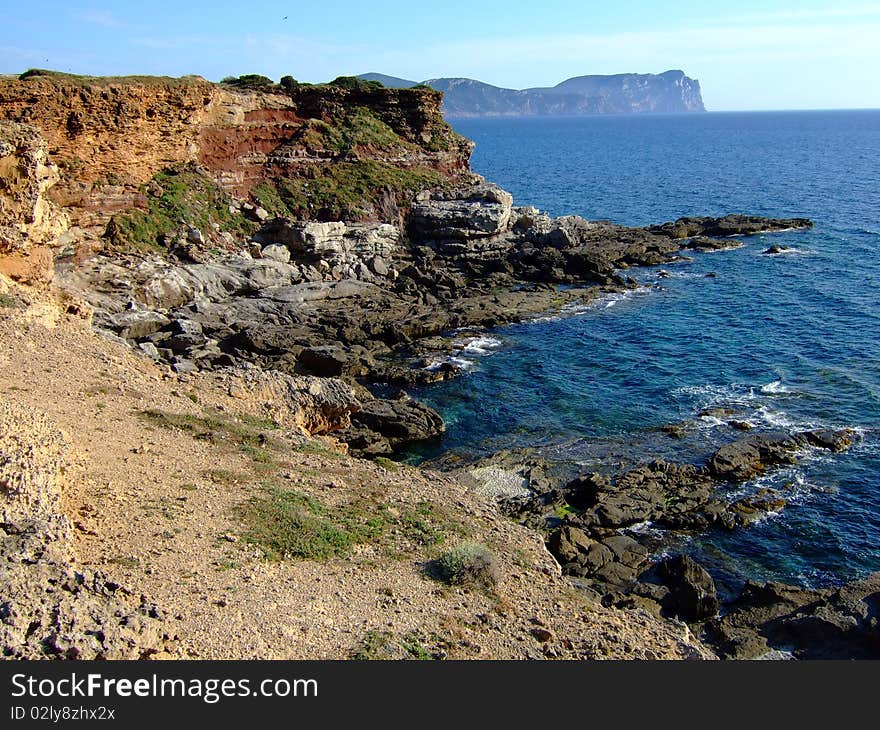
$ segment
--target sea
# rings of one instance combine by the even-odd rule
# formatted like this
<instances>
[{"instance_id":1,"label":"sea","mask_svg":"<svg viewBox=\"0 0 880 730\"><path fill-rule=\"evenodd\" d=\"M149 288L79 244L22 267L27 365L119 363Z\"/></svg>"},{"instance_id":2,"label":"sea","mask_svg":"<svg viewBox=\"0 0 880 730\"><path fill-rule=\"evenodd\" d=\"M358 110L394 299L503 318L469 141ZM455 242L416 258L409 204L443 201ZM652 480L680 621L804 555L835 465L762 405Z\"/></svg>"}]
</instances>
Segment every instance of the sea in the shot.
<instances>
[{"instance_id":1,"label":"sea","mask_svg":"<svg viewBox=\"0 0 880 730\"><path fill-rule=\"evenodd\" d=\"M777 469L753 481L724 488L731 498L773 487L787 499L787 507L747 527L695 536L660 535L665 551L690 553L714 575L723 596L734 596L746 580L772 580L810 587L837 585L880 569L880 111L862 110L450 120L457 131L476 142L471 168L513 193L516 205L534 206L555 216L571 214L639 226L699 215L719 216L734 212L776 217L809 217L816 228L742 238L740 249L693 254L693 261L627 270L641 283L637 290L602 296L593 303L481 333L459 332L458 361L468 369L461 378L420 388L414 395L438 409L448 425L444 438L407 455L414 463L450 454L473 458L505 449L528 448L574 472L611 472L655 457L702 464L714 448L741 435L729 421L750 423L753 433L847 427L857 431L857 443L847 452L806 451L797 465ZM671 438L662 426L681 425L684 438ZM787 248L780 254L765 253L773 245Z\"/></svg>"}]
</instances>

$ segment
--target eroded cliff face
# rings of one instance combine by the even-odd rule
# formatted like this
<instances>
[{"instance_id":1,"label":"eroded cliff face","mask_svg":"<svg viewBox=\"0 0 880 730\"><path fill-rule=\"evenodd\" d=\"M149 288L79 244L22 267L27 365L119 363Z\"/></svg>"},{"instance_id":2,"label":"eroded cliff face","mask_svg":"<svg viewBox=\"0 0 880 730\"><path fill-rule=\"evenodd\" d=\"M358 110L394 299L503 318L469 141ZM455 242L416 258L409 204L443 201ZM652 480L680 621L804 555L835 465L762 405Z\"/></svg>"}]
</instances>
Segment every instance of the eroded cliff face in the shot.
<instances>
[{"instance_id":1,"label":"eroded cliff face","mask_svg":"<svg viewBox=\"0 0 880 730\"><path fill-rule=\"evenodd\" d=\"M50 279L52 258L45 245L51 243L67 229L69 222L66 214L46 198L46 193L60 178L58 168L50 162L46 144L36 129L28 125L0 121L0 272L23 281L38 282Z\"/></svg>"},{"instance_id":2,"label":"eroded cliff face","mask_svg":"<svg viewBox=\"0 0 880 730\"><path fill-rule=\"evenodd\" d=\"M320 165L341 162L392 165L395 169L429 171L450 178L467 171L472 144L455 134L440 116L441 95L429 89L350 89L328 86L304 86L287 90L252 91L208 82L200 77L166 78L151 77L95 78L50 74L24 78L0 77L0 119L29 124L38 129L62 175L51 196L56 203L69 209L73 223L84 226L103 226L114 212L145 205L143 185L162 169L185 163L198 163L231 194L246 198L258 185L311 176Z\"/></svg>"}]
</instances>

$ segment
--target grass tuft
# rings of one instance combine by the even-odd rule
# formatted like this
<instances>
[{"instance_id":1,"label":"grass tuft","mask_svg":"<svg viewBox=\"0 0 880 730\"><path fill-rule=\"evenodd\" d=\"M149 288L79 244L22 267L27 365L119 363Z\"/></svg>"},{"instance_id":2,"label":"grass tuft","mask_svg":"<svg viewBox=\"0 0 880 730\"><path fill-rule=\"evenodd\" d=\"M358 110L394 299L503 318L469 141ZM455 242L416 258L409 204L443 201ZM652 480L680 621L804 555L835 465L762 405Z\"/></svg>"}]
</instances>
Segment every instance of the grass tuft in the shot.
<instances>
[{"instance_id":1,"label":"grass tuft","mask_svg":"<svg viewBox=\"0 0 880 730\"><path fill-rule=\"evenodd\" d=\"M477 543L461 543L428 564L426 568L427 574L436 580L451 585L474 588L493 588L499 580L500 576L497 558L485 545Z\"/></svg>"}]
</instances>

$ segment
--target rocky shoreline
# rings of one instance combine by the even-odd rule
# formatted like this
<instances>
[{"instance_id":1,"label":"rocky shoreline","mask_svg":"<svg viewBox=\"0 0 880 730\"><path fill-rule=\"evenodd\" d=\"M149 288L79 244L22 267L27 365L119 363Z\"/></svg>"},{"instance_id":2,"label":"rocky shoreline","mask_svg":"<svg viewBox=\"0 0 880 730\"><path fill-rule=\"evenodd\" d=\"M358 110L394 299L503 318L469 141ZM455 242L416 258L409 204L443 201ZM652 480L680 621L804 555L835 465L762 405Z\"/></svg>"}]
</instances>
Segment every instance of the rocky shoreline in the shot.
<instances>
[{"instance_id":1,"label":"rocky shoreline","mask_svg":"<svg viewBox=\"0 0 880 730\"><path fill-rule=\"evenodd\" d=\"M393 398L376 397L369 388L375 384L402 388L457 376L462 371L449 359L450 332L499 326L639 285L627 269L679 261L691 253L740 246L740 236L811 226L808 220L778 220L755 217L691 218L641 229L569 216L553 219L534 209L514 207L510 194L476 177L466 185L417 198L408 225L267 220L241 250L214 258L200 248L201 232L192 230L167 245L173 255L122 259L102 257L57 267L56 280L94 307L96 327L183 376L212 371L237 373L248 367L337 380L350 393L347 419L333 434L354 455L369 458L394 456L403 446L443 435L444 423L438 414L401 391ZM746 587L734 603L721 607L711 576L687 555L655 560L661 546L632 533L633 526L649 523L677 533L737 528L785 507L785 496L767 489L729 502L718 496L719 483L741 482L779 464L793 463L802 448L843 451L856 437L849 431L812 431L799 433L747 435L718 449L702 466L656 461L633 468L611 480L595 473L552 487L546 478L526 479L528 497L502 497L502 509L513 518L546 532L548 549L575 583L610 606L641 609L687 622L724 657L759 657L781 649L799 657L825 656L801 625L819 609L840 635L830 655L864 653L864 634L871 631L872 611L852 612L860 587L847 587L845 596L774 585Z\"/></svg>"},{"instance_id":2,"label":"rocky shoreline","mask_svg":"<svg viewBox=\"0 0 880 730\"><path fill-rule=\"evenodd\" d=\"M745 216L687 219L648 228L633 228L571 216L554 219L532 208L515 207L510 194L476 176L467 184L417 197L406 228L384 223L307 222L281 218L267 220L239 250L213 256L202 231L190 228L166 243L170 256L102 256L56 263L56 283L95 308L95 326L181 374L252 364L268 370L346 379L364 405L352 415L352 426L336 435L357 455L391 456L404 444L441 435L443 422L432 410L405 397L376 400L364 386L379 383L402 386L435 382L462 372L449 358L449 333L462 328L489 328L591 300L600 293L638 287L636 279L617 273L630 267L674 262L695 249L717 249L739 245L738 236L812 225L808 220L776 220Z\"/></svg>"},{"instance_id":3,"label":"rocky shoreline","mask_svg":"<svg viewBox=\"0 0 880 730\"><path fill-rule=\"evenodd\" d=\"M797 658L877 657L876 618L878 595L877 574L836 589L811 590L777 583L747 583L733 600L721 601L711 575L690 556L668 552L678 537L714 530L735 531L786 507L785 492L762 488L744 497L735 487L758 475L797 461L810 450L845 451L859 436L844 429L743 436L716 449L701 466L657 460L624 470L612 477L590 472L562 482L553 464L528 451L504 453L451 469L475 488L496 498L506 515L547 535L547 546L572 581L608 606L644 609L659 616L676 617L692 626L696 634L725 658L759 658L782 655Z\"/></svg>"}]
</instances>

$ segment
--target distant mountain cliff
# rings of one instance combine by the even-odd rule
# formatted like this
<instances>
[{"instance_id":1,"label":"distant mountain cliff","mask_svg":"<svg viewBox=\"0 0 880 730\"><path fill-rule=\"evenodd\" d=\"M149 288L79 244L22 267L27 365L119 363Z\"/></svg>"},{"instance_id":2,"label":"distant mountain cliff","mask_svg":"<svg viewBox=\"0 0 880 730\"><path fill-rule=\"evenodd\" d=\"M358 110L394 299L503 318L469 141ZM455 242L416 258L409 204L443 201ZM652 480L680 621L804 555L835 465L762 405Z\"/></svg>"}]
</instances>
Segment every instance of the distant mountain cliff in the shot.
<instances>
[{"instance_id":1,"label":"distant mountain cliff","mask_svg":"<svg viewBox=\"0 0 880 730\"><path fill-rule=\"evenodd\" d=\"M617 113L677 113L705 111L698 81L687 76L680 70L672 70L659 74L642 74L590 75L571 78L553 87L518 90L501 88L468 78L443 78L426 80L422 83L444 93L443 111L445 115L455 117L612 114ZM377 73L368 73L358 77L367 80L376 80L386 86L401 88L416 86L418 82Z\"/></svg>"}]
</instances>

